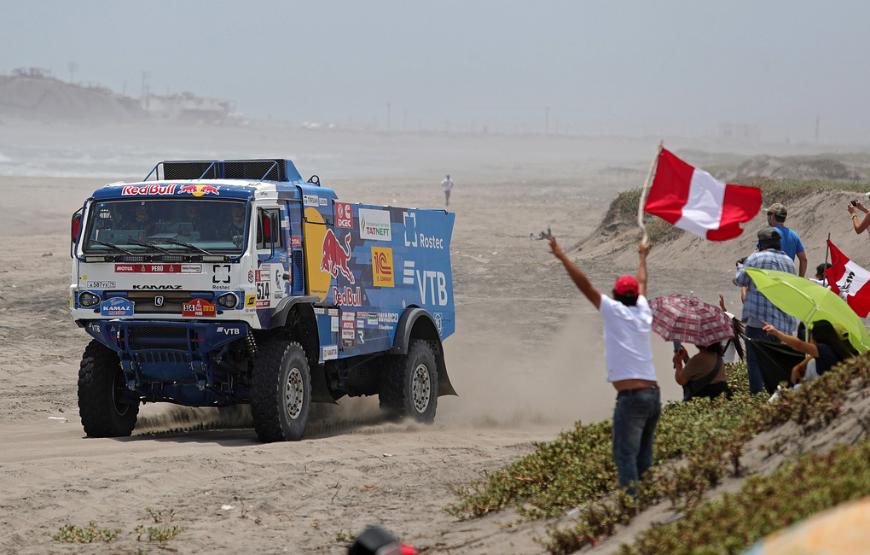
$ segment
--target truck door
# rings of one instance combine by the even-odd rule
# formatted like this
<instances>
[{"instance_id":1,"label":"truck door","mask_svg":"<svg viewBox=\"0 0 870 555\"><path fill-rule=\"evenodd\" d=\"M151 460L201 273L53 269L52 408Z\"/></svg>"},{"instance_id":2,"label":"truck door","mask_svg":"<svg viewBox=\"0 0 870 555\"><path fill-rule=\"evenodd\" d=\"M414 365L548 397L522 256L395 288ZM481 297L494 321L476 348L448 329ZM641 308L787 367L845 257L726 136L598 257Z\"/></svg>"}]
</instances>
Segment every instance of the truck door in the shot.
<instances>
[{"instance_id":1,"label":"truck door","mask_svg":"<svg viewBox=\"0 0 870 555\"><path fill-rule=\"evenodd\" d=\"M257 301L256 305L258 310L267 310L274 309L282 298L288 294L289 276L289 258L286 246L287 242L286 231L281 228L281 214L278 205L257 208L257 242L256 246L258 265L256 273Z\"/></svg>"}]
</instances>

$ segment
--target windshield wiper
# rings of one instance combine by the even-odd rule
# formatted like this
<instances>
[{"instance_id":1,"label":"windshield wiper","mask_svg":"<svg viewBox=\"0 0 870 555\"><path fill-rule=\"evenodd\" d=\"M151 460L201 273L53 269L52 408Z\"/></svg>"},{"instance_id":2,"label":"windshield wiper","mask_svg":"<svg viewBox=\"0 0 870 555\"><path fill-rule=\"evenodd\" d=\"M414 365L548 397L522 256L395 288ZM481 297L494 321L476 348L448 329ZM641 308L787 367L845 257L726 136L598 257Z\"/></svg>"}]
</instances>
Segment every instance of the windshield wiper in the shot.
<instances>
[{"instance_id":1,"label":"windshield wiper","mask_svg":"<svg viewBox=\"0 0 870 555\"><path fill-rule=\"evenodd\" d=\"M171 255L175 253L169 250L156 245L157 244L132 239L128 239L131 243L146 247L152 248L162 253Z\"/></svg>"},{"instance_id":2,"label":"windshield wiper","mask_svg":"<svg viewBox=\"0 0 870 555\"><path fill-rule=\"evenodd\" d=\"M128 250L122 248L112 243L102 241L94 239L91 239L90 242L93 243L108 247L124 254L134 256L134 253Z\"/></svg>"},{"instance_id":3,"label":"windshield wiper","mask_svg":"<svg viewBox=\"0 0 870 555\"><path fill-rule=\"evenodd\" d=\"M203 254L208 255L212 255L213 253L194 244L176 239L172 238L162 238L158 240L165 243L173 244L186 247L190 249L193 249Z\"/></svg>"}]
</instances>

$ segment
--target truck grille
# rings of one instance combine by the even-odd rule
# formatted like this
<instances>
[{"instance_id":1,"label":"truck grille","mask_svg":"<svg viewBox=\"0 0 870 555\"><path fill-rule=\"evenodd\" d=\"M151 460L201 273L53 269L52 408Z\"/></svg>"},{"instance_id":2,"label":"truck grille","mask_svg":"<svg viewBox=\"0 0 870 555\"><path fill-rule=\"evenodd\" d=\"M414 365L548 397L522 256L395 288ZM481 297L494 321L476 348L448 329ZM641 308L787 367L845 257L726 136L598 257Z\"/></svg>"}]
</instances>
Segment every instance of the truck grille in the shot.
<instances>
[{"instance_id":1,"label":"truck grille","mask_svg":"<svg viewBox=\"0 0 870 555\"><path fill-rule=\"evenodd\" d=\"M144 291L137 290L123 292L129 300L135 302L135 314L181 314L182 310L182 303L190 300L194 292L188 291ZM157 298L162 296L162 306L157 306ZM205 292L210 295L212 292Z\"/></svg>"}]
</instances>

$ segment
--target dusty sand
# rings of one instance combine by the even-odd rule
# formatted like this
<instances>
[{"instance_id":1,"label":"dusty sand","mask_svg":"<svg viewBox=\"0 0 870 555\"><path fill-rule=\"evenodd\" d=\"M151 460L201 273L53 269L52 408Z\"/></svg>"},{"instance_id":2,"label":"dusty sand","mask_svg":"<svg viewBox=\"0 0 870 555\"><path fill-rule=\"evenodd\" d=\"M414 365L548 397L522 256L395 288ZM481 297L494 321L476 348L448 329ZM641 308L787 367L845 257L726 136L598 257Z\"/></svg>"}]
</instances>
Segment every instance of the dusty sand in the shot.
<instances>
[{"instance_id":1,"label":"dusty sand","mask_svg":"<svg viewBox=\"0 0 870 555\"><path fill-rule=\"evenodd\" d=\"M436 424L427 427L380 422L373 399L344 400L311 425L309 437L298 443L260 445L248 428L167 433L190 422L213 423L214 414L184 412L161 404L143 408L143 425L128 439L83 439L74 398L78 361L88 338L67 317L69 271L68 217L103 179L0 177L4 216L0 225L0 365L0 484L0 549L6 552L80 551L51 542L51 534L66 523L121 527L125 533L109 547L91 547L95 551L130 552L157 547L137 542L134 527L151 523L145 508L175 512L174 522L186 530L168 545L182 552L342 552L337 535L358 531L367 523L382 523L412 544L439 552L539 552L532 538L544 531L534 525L504 528L513 521L510 514L459 524L441 509L454 500L450 487L495 468L531 449L531 442L549 439L573 421L608 418L615 394L605 382L600 323L595 311L577 292L541 242L528 237L551 225L566 246L580 241L597 226L616 190L637 184L635 173L591 171L577 178L552 177L522 182L482 178L458 183L452 198L457 216L453 250L458 331L445 345L449 372L460 398L440 398ZM688 240L652 254L650 296L688 288L711 299L725 288L734 306L736 291L728 283L734 259L745 254L749 239L712 251ZM438 206L442 199L437 183L392 178L385 183L368 178L331 182L343 199L412 206ZM603 245L580 253L582 263L602 291L608 290L615 273L634 272L635 256ZM655 360L666 400L680 394L670 375L670 345L654 339ZM698 263L700 251L712 257ZM602 170L614 161L599 161Z\"/></svg>"}]
</instances>

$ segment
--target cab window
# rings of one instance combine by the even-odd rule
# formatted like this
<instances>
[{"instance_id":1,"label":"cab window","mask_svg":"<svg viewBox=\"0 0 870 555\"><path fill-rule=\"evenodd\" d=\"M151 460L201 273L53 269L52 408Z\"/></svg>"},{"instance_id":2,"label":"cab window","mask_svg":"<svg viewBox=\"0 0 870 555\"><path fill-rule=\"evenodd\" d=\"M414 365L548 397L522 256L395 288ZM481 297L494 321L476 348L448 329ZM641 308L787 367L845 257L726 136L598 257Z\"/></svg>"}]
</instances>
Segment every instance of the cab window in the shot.
<instances>
[{"instance_id":1,"label":"cab window","mask_svg":"<svg viewBox=\"0 0 870 555\"><path fill-rule=\"evenodd\" d=\"M280 229L280 210L276 208L274 209L258 209L257 250L266 250L279 249L282 245Z\"/></svg>"}]
</instances>

